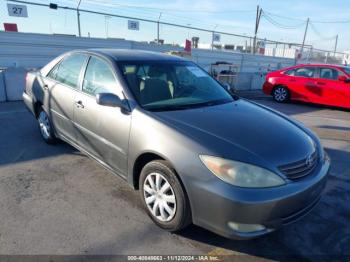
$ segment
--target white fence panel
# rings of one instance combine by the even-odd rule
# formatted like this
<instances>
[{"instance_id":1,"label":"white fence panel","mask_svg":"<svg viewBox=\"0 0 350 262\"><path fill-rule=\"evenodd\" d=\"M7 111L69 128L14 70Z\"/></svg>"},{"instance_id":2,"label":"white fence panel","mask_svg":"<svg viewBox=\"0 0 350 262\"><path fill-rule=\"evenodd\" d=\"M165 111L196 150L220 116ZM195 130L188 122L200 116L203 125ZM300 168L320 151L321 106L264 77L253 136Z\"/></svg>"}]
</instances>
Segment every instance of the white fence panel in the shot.
<instances>
[{"instance_id":1,"label":"white fence panel","mask_svg":"<svg viewBox=\"0 0 350 262\"><path fill-rule=\"evenodd\" d=\"M53 35L26 33L2 32L0 34L0 67L11 68L11 67L20 68L39 68L43 66L55 57L65 52L75 49L102 48L136 49L160 52L184 50L182 48L169 45L163 45L151 44L120 39L106 39L70 36L64 35ZM260 77L258 82L254 80L254 83L260 83L263 79L267 71L273 70L292 65L295 63L294 59L258 55L254 55L246 53L200 49L192 49L192 60L207 70L209 70L211 64L220 61L230 62L239 66L239 73L237 83L237 89L252 89L252 80ZM23 87L15 88L13 85L21 84L17 81L17 83L8 83L6 89L12 88L8 92L13 97L19 97L18 90L23 90ZM260 84L254 84L253 88L261 88ZM10 78L15 80L15 77Z\"/></svg>"}]
</instances>

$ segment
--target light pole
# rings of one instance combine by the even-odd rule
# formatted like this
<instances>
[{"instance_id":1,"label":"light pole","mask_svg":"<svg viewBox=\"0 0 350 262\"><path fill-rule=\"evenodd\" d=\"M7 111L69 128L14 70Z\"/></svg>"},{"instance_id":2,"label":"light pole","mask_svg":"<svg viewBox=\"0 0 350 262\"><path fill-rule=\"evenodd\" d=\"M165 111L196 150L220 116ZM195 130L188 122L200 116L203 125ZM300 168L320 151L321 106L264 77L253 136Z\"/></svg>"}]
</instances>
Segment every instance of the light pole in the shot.
<instances>
[{"instance_id":1,"label":"light pole","mask_svg":"<svg viewBox=\"0 0 350 262\"><path fill-rule=\"evenodd\" d=\"M81 36L81 30L80 19L80 15L79 8L82 1L83 0L79 0L76 10L77 12L77 18L78 30L78 34L80 38Z\"/></svg>"},{"instance_id":2,"label":"light pole","mask_svg":"<svg viewBox=\"0 0 350 262\"><path fill-rule=\"evenodd\" d=\"M161 11L157 22L157 43L159 46L160 32L160 21L162 14L162 13Z\"/></svg>"},{"instance_id":3,"label":"light pole","mask_svg":"<svg viewBox=\"0 0 350 262\"><path fill-rule=\"evenodd\" d=\"M300 57L302 56L303 51L305 44L306 37L308 29L308 27L310 19L308 17L307 19L306 26L305 30L302 44L301 48Z\"/></svg>"},{"instance_id":4,"label":"light pole","mask_svg":"<svg viewBox=\"0 0 350 262\"><path fill-rule=\"evenodd\" d=\"M338 36L337 34L335 40L334 52L334 56L335 58L337 48L338 40Z\"/></svg>"},{"instance_id":5,"label":"light pole","mask_svg":"<svg viewBox=\"0 0 350 262\"><path fill-rule=\"evenodd\" d=\"M256 16L255 27L253 43L252 53L255 54L256 52L256 44L257 34L260 22L260 20L262 13L262 8L258 7L260 6L258 4L257 9Z\"/></svg>"},{"instance_id":6,"label":"light pole","mask_svg":"<svg viewBox=\"0 0 350 262\"><path fill-rule=\"evenodd\" d=\"M108 33L109 25L109 21L108 20L112 17L110 16L105 15L105 28L106 38L108 38Z\"/></svg>"}]
</instances>

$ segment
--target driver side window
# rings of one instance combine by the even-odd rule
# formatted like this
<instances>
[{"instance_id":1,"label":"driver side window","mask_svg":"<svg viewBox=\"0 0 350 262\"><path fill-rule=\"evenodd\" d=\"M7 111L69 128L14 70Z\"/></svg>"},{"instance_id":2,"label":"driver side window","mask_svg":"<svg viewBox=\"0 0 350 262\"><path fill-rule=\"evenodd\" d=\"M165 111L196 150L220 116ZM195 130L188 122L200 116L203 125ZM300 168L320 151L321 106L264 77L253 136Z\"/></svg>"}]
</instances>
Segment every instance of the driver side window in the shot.
<instances>
[{"instance_id":1,"label":"driver side window","mask_svg":"<svg viewBox=\"0 0 350 262\"><path fill-rule=\"evenodd\" d=\"M117 94L118 86L115 78L109 65L105 62L95 57L91 57L88 63L83 82L83 92L94 96L99 93L113 93Z\"/></svg>"}]
</instances>

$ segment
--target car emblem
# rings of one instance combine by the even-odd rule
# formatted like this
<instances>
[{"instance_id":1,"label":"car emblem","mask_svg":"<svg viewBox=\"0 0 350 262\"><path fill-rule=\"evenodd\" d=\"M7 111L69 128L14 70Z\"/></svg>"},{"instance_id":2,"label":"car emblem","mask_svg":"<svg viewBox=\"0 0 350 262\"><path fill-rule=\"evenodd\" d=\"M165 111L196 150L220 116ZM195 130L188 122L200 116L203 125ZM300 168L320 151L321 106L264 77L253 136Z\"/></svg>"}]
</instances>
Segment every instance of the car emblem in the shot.
<instances>
[{"instance_id":1,"label":"car emblem","mask_svg":"<svg viewBox=\"0 0 350 262\"><path fill-rule=\"evenodd\" d=\"M310 157L309 155L306 159L306 162L305 163L307 167L311 167L313 163L313 159L311 154Z\"/></svg>"}]
</instances>

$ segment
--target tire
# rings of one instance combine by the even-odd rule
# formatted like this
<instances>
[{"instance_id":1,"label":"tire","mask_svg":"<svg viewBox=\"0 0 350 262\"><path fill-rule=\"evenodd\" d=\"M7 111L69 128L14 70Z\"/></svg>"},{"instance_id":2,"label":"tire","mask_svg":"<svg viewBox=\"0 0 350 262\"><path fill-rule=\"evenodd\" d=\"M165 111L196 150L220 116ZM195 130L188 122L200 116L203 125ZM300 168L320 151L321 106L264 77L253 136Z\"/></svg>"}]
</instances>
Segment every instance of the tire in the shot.
<instances>
[{"instance_id":1,"label":"tire","mask_svg":"<svg viewBox=\"0 0 350 262\"><path fill-rule=\"evenodd\" d=\"M280 103L284 103L289 101L290 97L290 95L289 91L286 87L282 86L278 86L273 89L273 94L272 94L275 101Z\"/></svg>"},{"instance_id":2,"label":"tire","mask_svg":"<svg viewBox=\"0 0 350 262\"><path fill-rule=\"evenodd\" d=\"M142 170L139 181L140 189L140 195L144 206L148 214L155 224L164 229L171 232L179 231L183 229L191 223L191 212L189 202L187 197L173 167L166 161L156 160L145 165ZM157 187L156 182L158 178L159 186ZM161 189L164 189L169 188L162 193ZM151 181L153 181L153 188L151 182Z\"/></svg>"},{"instance_id":3,"label":"tire","mask_svg":"<svg viewBox=\"0 0 350 262\"><path fill-rule=\"evenodd\" d=\"M45 110L41 107L38 113L38 117L37 118L41 135L45 142L49 144L53 144L57 143L58 139L56 137L49 117Z\"/></svg>"}]
</instances>

